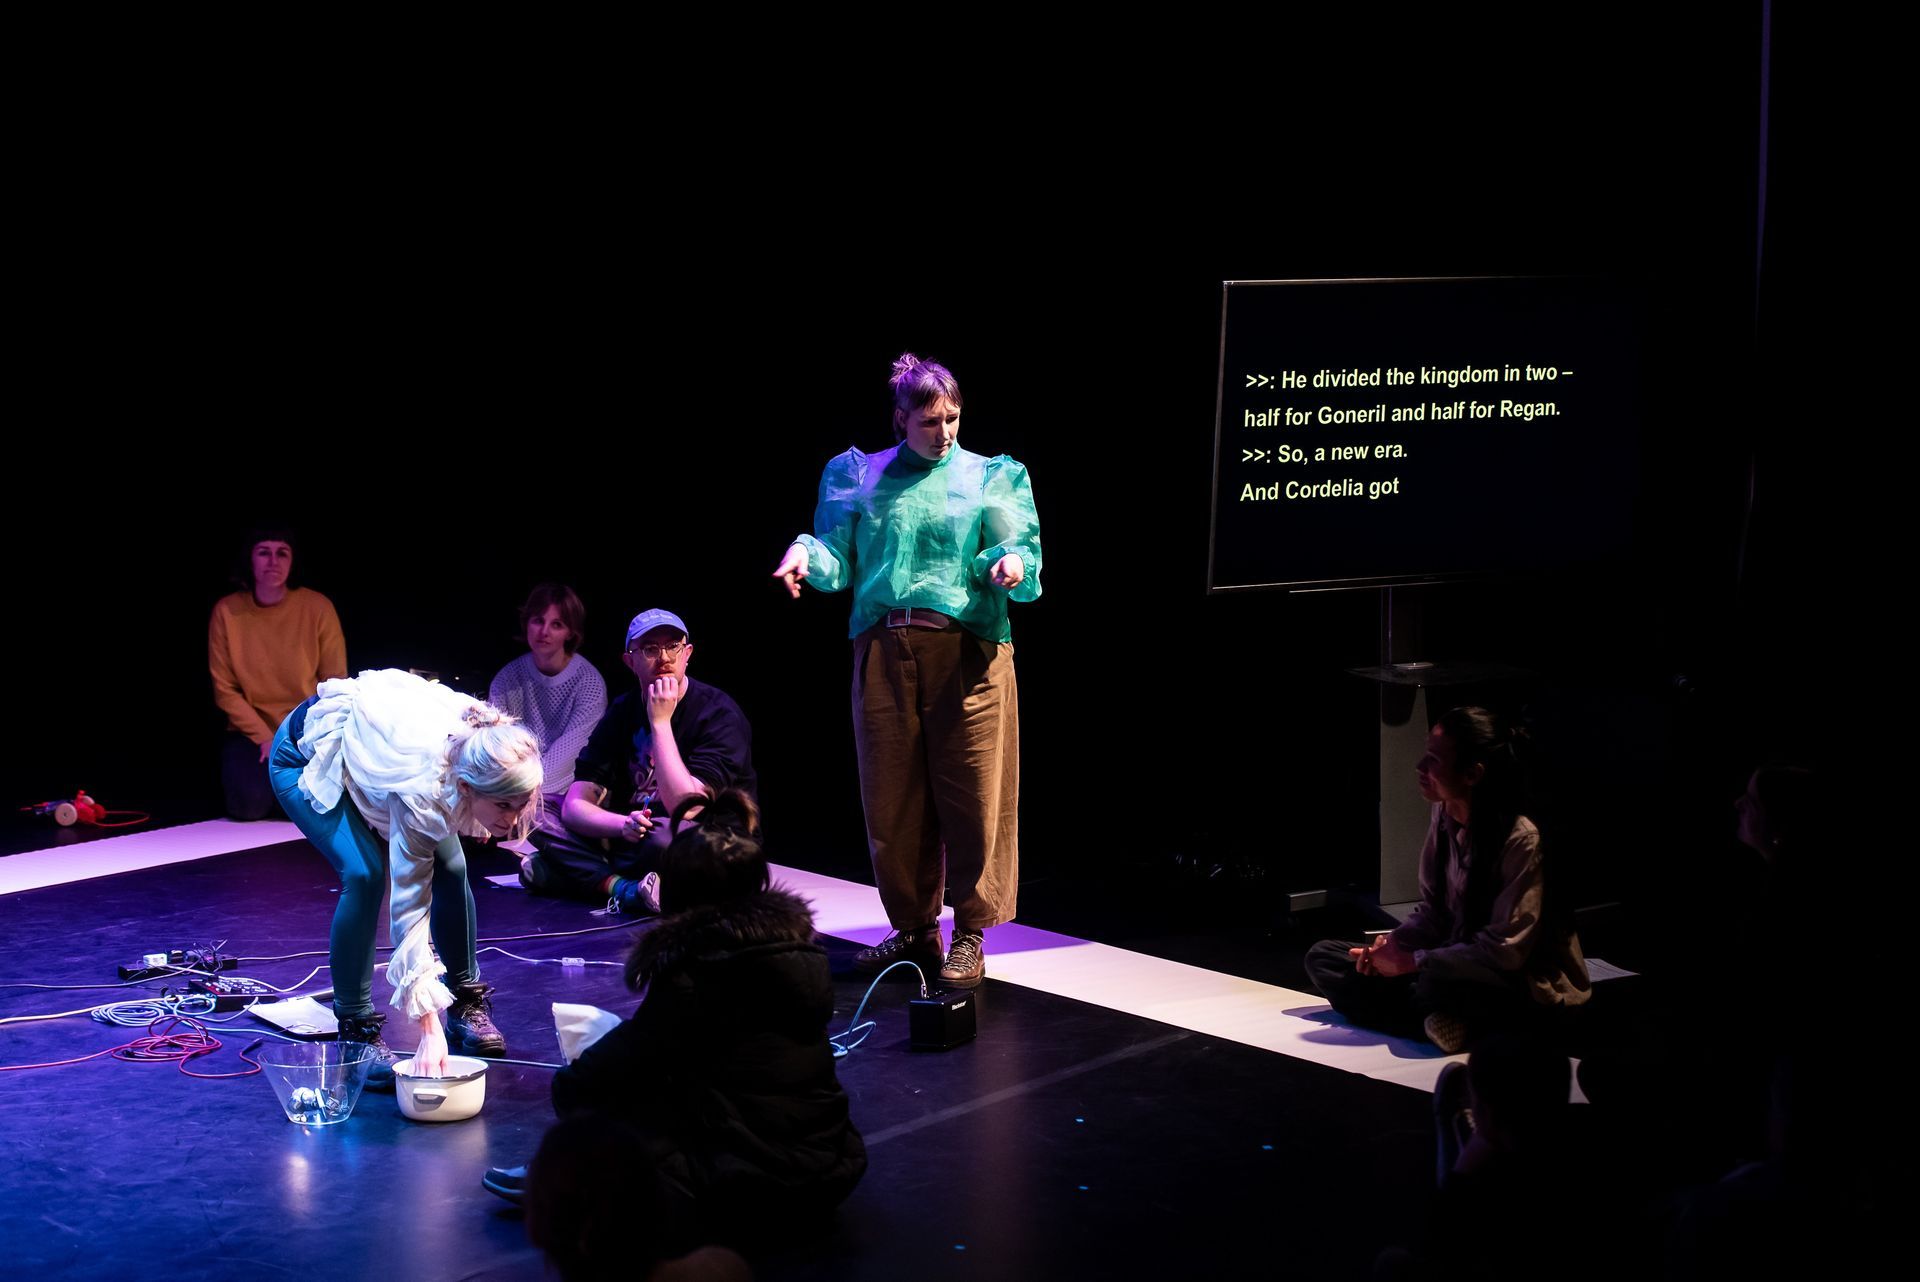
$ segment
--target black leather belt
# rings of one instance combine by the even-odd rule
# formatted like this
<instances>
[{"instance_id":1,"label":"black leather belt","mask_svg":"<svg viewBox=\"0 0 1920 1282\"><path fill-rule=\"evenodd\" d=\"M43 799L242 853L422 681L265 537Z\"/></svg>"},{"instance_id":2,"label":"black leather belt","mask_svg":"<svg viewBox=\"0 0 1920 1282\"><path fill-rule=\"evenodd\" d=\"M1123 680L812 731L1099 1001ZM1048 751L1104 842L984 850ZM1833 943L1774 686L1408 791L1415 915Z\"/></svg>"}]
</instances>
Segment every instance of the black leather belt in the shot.
<instances>
[{"instance_id":1,"label":"black leather belt","mask_svg":"<svg viewBox=\"0 0 1920 1282\"><path fill-rule=\"evenodd\" d=\"M943 630L956 626L958 621L943 613L925 608L912 607L890 609L881 621L883 626L890 629L896 628L913 627Z\"/></svg>"}]
</instances>

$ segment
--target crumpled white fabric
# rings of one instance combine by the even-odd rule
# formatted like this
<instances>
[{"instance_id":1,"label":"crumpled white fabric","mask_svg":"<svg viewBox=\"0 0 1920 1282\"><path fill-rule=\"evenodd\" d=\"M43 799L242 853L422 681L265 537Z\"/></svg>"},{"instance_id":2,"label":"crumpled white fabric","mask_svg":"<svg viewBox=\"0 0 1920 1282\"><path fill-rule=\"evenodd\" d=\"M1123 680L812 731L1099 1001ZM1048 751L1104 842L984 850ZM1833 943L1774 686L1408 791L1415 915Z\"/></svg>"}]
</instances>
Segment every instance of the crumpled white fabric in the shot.
<instances>
[{"instance_id":1,"label":"crumpled white fabric","mask_svg":"<svg viewBox=\"0 0 1920 1282\"><path fill-rule=\"evenodd\" d=\"M361 814L386 837L385 822L391 803L397 800L415 827L438 834L431 844L447 833L455 786L443 773L447 737L464 729L464 714L480 701L401 670L365 670L356 678L338 678L319 683L317 701L309 708L300 745L309 758L300 782L316 811L324 814L337 806L345 789L351 789Z\"/></svg>"},{"instance_id":2,"label":"crumpled white fabric","mask_svg":"<svg viewBox=\"0 0 1920 1282\"><path fill-rule=\"evenodd\" d=\"M387 974L396 990L391 1004L412 1021L450 1006L453 996L438 978L440 967L432 952L428 917L436 847L457 839L450 822L457 792L444 767L447 738L465 728L464 714L479 700L399 670L367 670L355 678L332 679L319 684L317 701L309 708L299 746L308 757L299 785L317 812L329 812L348 796L371 829L388 842L392 891L390 937L396 947Z\"/></svg>"},{"instance_id":3,"label":"crumpled white fabric","mask_svg":"<svg viewBox=\"0 0 1920 1282\"><path fill-rule=\"evenodd\" d=\"M592 1005L554 1002L552 1008L556 1031L563 1059L570 1064L586 1049L623 1022L619 1016Z\"/></svg>"}]
</instances>

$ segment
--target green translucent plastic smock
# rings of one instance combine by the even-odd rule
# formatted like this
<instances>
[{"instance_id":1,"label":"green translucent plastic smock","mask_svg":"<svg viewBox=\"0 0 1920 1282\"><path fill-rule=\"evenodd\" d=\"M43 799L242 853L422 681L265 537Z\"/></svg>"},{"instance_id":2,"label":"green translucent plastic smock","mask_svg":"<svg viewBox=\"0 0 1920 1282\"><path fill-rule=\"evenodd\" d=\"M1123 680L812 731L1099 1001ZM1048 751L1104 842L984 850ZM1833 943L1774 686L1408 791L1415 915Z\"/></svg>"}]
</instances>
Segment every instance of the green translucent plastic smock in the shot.
<instances>
[{"instance_id":1,"label":"green translucent plastic smock","mask_svg":"<svg viewBox=\"0 0 1920 1282\"><path fill-rule=\"evenodd\" d=\"M948 615L977 636L997 643L1012 640L1007 615L1007 598L1027 602L1040 596L1041 549L1038 521L1025 466L1004 455L988 458L955 447L936 463L901 445L870 456L854 448L828 462L822 476L813 534L796 540L808 550L807 582L821 591L853 590L851 637L879 623L890 608L928 608ZM993 564L1011 552L1025 564L1025 578L1009 592L993 586L988 575Z\"/></svg>"}]
</instances>

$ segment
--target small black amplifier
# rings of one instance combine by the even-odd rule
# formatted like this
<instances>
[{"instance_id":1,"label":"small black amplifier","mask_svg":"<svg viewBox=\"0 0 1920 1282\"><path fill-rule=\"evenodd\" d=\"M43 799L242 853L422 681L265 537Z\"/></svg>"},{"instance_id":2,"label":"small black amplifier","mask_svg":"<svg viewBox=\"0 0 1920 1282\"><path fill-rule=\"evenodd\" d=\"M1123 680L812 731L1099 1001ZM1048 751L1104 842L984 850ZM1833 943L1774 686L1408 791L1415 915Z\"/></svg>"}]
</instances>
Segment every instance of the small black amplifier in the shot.
<instances>
[{"instance_id":1,"label":"small black amplifier","mask_svg":"<svg viewBox=\"0 0 1920 1282\"><path fill-rule=\"evenodd\" d=\"M940 1050L949 1049L973 1040L976 1034L976 993L971 990L934 991L930 996L911 998L909 1004L910 1045L914 1050Z\"/></svg>"}]
</instances>

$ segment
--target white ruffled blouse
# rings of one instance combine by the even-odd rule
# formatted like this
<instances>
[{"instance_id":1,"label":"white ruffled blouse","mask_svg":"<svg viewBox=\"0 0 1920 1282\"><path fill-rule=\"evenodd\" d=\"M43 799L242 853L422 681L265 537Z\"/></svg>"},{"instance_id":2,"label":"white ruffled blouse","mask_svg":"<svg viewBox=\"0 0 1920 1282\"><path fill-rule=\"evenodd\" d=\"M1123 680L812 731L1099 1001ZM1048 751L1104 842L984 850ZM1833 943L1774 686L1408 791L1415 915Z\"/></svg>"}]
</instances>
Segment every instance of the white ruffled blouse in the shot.
<instances>
[{"instance_id":1,"label":"white ruffled blouse","mask_svg":"<svg viewBox=\"0 0 1920 1282\"><path fill-rule=\"evenodd\" d=\"M317 813L329 813L347 794L371 829L388 842L391 885L391 939L394 949L387 976L395 991L391 1005L413 1021L453 1003L430 944L429 912L436 850L446 842L459 843L452 821L457 789L446 769L446 741L465 727L464 713L480 701L400 670L368 670L355 677L320 682L317 701L309 708L299 746L308 757L299 786Z\"/></svg>"}]
</instances>

